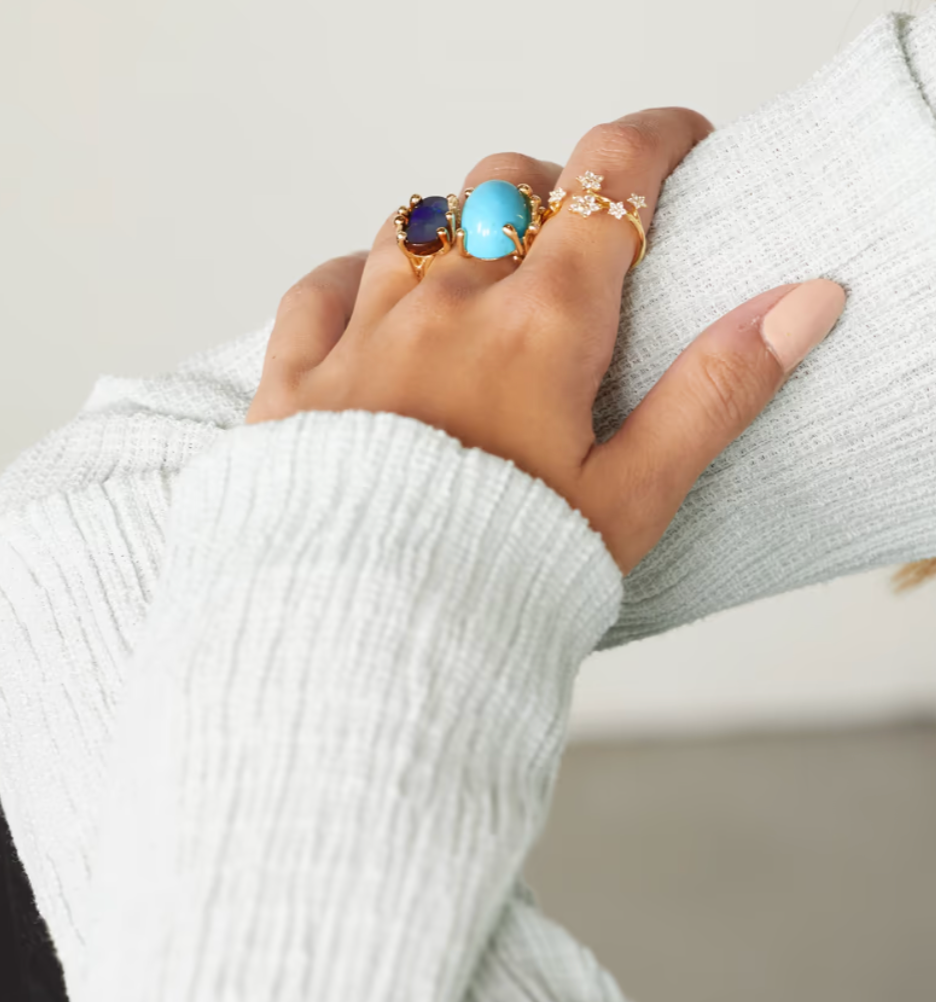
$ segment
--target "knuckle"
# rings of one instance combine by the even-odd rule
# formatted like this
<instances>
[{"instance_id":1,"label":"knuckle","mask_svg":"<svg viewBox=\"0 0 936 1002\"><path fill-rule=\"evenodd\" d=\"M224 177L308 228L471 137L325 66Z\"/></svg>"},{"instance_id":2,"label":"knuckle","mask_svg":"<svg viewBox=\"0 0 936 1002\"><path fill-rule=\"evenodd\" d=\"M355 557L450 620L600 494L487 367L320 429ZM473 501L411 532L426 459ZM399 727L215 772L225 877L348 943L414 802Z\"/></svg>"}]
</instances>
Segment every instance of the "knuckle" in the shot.
<instances>
[{"instance_id":1,"label":"knuckle","mask_svg":"<svg viewBox=\"0 0 936 1002\"><path fill-rule=\"evenodd\" d=\"M278 417L297 409L297 402L300 398L305 373L287 364L273 364L269 361L264 369L254 401L257 408L262 408L264 412Z\"/></svg>"},{"instance_id":2,"label":"knuckle","mask_svg":"<svg viewBox=\"0 0 936 1002\"><path fill-rule=\"evenodd\" d=\"M561 289L557 290L555 282L550 283L540 276L532 276L528 281L517 287L500 291L494 298L494 308L500 324L514 341L528 342L531 336L566 329L576 320L570 296L564 296Z\"/></svg>"},{"instance_id":3,"label":"knuckle","mask_svg":"<svg viewBox=\"0 0 936 1002\"><path fill-rule=\"evenodd\" d=\"M660 127L651 116L630 116L624 119L602 123L592 128L586 137L589 148L608 158L613 162L626 167L640 164L654 157L660 149L662 140Z\"/></svg>"},{"instance_id":4,"label":"knuckle","mask_svg":"<svg viewBox=\"0 0 936 1002\"><path fill-rule=\"evenodd\" d=\"M476 291L473 285L465 279L458 269L452 269L449 273L435 275L431 283L424 283L421 288L417 286L418 299L423 307L422 314L434 317L451 316L460 312L475 298Z\"/></svg>"},{"instance_id":5,"label":"knuckle","mask_svg":"<svg viewBox=\"0 0 936 1002\"><path fill-rule=\"evenodd\" d=\"M523 180L528 176L540 173L540 163L536 159L517 152L504 152L490 155L483 158L470 173L468 187L475 186L485 180L503 178L519 178Z\"/></svg>"},{"instance_id":6,"label":"knuckle","mask_svg":"<svg viewBox=\"0 0 936 1002\"><path fill-rule=\"evenodd\" d=\"M340 255L327 261L322 267L329 271L344 274L350 271L355 272L362 269L366 262L370 254L369 250L359 250ZM396 219L396 212L392 218Z\"/></svg>"},{"instance_id":7,"label":"knuckle","mask_svg":"<svg viewBox=\"0 0 936 1002\"><path fill-rule=\"evenodd\" d=\"M679 123L698 141L715 131L714 123L699 111L683 106L677 106L666 110L676 116Z\"/></svg>"},{"instance_id":8,"label":"knuckle","mask_svg":"<svg viewBox=\"0 0 936 1002\"><path fill-rule=\"evenodd\" d=\"M544 322L542 305L531 290L519 287L513 290L493 290L482 306L482 323L488 343L501 359L522 356L535 349Z\"/></svg>"},{"instance_id":9,"label":"knuckle","mask_svg":"<svg viewBox=\"0 0 936 1002\"><path fill-rule=\"evenodd\" d=\"M529 359L537 348L533 342L533 329L518 318L511 318L505 320L501 320L491 332L493 342L491 347L498 361L498 365L501 369L522 359Z\"/></svg>"},{"instance_id":10,"label":"knuckle","mask_svg":"<svg viewBox=\"0 0 936 1002\"><path fill-rule=\"evenodd\" d=\"M291 315L301 308L305 298L304 280L292 285L281 298L279 302L276 314L276 319L279 320Z\"/></svg>"},{"instance_id":11,"label":"knuckle","mask_svg":"<svg viewBox=\"0 0 936 1002\"><path fill-rule=\"evenodd\" d=\"M715 129L714 124L700 112L684 106L667 106L649 109L639 114L647 121L654 123L661 134L668 131L677 134L686 136L696 143Z\"/></svg>"},{"instance_id":12,"label":"knuckle","mask_svg":"<svg viewBox=\"0 0 936 1002\"><path fill-rule=\"evenodd\" d=\"M759 376L753 359L738 353L704 353L700 359L697 371L697 396L708 420L717 426L738 429L745 427L757 414L762 380Z\"/></svg>"},{"instance_id":13,"label":"knuckle","mask_svg":"<svg viewBox=\"0 0 936 1002\"><path fill-rule=\"evenodd\" d=\"M319 316L342 310L342 300L339 292L332 283L322 276L312 272L288 289L279 302L276 318L280 320L300 312L304 312Z\"/></svg>"},{"instance_id":14,"label":"knuckle","mask_svg":"<svg viewBox=\"0 0 936 1002\"><path fill-rule=\"evenodd\" d=\"M583 293L587 288L587 278L591 255L589 247L568 246L562 248L561 260L550 260L547 267L531 269L523 278L523 288L527 295L531 310L535 312L538 322L543 323L553 320L566 324L581 322L581 318L588 305L588 297Z\"/></svg>"}]
</instances>

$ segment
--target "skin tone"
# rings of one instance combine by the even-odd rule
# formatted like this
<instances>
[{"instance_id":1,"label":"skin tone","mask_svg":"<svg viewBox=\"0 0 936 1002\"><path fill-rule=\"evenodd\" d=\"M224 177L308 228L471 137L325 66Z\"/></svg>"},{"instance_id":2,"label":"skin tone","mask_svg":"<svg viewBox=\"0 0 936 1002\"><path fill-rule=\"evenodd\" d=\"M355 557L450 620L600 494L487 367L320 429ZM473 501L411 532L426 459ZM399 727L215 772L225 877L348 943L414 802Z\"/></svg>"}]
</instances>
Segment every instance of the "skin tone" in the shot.
<instances>
[{"instance_id":1,"label":"skin tone","mask_svg":"<svg viewBox=\"0 0 936 1002\"><path fill-rule=\"evenodd\" d=\"M380 230L370 252L329 260L288 290L278 308L259 387L247 415L247 423L282 419L304 410L394 412L439 427L463 443L503 457L550 486L587 517L625 575L654 547L699 475L760 413L804 355L832 329L845 303L844 290L824 279L767 290L720 319L692 340L608 442L596 444L591 410L616 340L623 281L640 247L635 227L604 212L583 218L564 209L545 224L524 261L479 261L451 253L437 258L419 283L396 244L392 214ZM582 190L575 178L589 169L604 177L601 193L618 202L637 192L647 199L640 218L648 232L663 181L691 149L714 129L701 114L682 108L649 109L594 128L581 139L564 168L517 154L500 154L481 161L466 178L465 189L493 178L529 184L544 201L556 185L573 194Z\"/></svg>"}]
</instances>

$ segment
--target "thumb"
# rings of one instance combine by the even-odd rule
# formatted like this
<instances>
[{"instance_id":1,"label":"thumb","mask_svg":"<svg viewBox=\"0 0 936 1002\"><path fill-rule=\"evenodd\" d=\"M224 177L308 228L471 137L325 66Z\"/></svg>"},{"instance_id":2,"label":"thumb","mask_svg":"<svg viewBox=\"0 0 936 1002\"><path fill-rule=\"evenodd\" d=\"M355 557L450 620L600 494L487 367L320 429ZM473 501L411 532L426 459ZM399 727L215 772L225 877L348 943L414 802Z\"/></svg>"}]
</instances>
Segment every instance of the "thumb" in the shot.
<instances>
[{"instance_id":1,"label":"thumb","mask_svg":"<svg viewBox=\"0 0 936 1002\"><path fill-rule=\"evenodd\" d=\"M583 484L593 506L604 514L605 526L620 526L620 531L602 534L625 574L656 544L699 475L761 412L802 359L830 332L844 309L846 292L833 281L819 279L772 289L744 303L711 325L686 347L610 440L593 448L582 467Z\"/></svg>"}]
</instances>

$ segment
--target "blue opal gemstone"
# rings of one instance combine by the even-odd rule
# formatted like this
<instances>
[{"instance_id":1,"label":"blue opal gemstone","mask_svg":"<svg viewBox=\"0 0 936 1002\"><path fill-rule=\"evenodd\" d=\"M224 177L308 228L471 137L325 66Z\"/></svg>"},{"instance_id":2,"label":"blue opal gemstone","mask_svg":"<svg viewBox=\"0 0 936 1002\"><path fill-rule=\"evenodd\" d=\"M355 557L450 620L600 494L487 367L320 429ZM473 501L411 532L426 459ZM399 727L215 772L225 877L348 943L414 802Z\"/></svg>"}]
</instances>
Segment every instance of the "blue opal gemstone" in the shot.
<instances>
[{"instance_id":1,"label":"blue opal gemstone","mask_svg":"<svg viewBox=\"0 0 936 1002\"><path fill-rule=\"evenodd\" d=\"M412 252L418 255L429 255L441 249L442 243L437 233L438 228L447 228L447 221L445 215L448 210L447 198L440 196L430 196L423 199L411 210L406 232L406 244Z\"/></svg>"},{"instance_id":2,"label":"blue opal gemstone","mask_svg":"<svg viewBox=\"0 0 936 1002\"><path fill-rule=\"evenodd\" d=\"M521 240L529 226L531 217L529 200L513 184L502 180L490 180L478 185L466 200L461 216L461 227L465 233L465 249L474 257L489 260L501 258L515 254L516 250L510 238L502 232L502 227L508 223L513 224Z\"/></svg>"}]
</instances>

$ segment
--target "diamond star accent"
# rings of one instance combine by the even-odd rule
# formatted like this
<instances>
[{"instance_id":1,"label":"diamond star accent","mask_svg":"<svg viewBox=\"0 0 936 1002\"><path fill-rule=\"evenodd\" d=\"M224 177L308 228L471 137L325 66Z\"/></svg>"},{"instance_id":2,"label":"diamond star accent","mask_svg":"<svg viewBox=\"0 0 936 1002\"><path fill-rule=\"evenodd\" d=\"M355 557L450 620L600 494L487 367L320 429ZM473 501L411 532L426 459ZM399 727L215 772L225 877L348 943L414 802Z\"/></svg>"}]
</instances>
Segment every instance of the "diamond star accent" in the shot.
<instances>
[{"instance_id":1,"label":"diamond star accent","mask_svg":"<svg viewBox=\"0 0 936 1002\"><path fill-rule=\"evenodd\" d=\"M623 202L610 202L608 206L608 213L618 219L622 219L628 210Z\"/></svg>"},{"instance_id":2,"label":"diamond star accent","mask_svg":"<svg viewBox=\"0 0 936 1002\"><path fill-rule=\"evenodd\" d=\"M576 178L586 190L596 191L600 190L603 176L595 174L591 171L587 171L582 175Z\"/></svg>"},{"instance_id":3,"label":"diamond star accent","mask_svg":"<svg viewBox=\"0 0 936 1002\"><path fill-rule=\"evenodd\" d=\"M642 196L632 193L631 197L627 201L634 206L635 210L646 207L646 199Z\"/></svg>"},{"instance_id":4,"label":"diamond star accent","mask_svg":"<svg viewBox=\"0 0 936 1002\"><path fill-rule=\"evenodd\" d=\"M566 192L560 187L550 192L548 200L549 204L552 206L560 202L564 199Z\"/></svg>"},{"instance_id":5,"label":"diamond star accent","mask_svg":"<svg viewBox=\"0 0 936 1002\"><path fill-rule=\"evenodd\" d=\"M595 212L600 211L601 206L596 197L592 194L587 194L583 196L573 196L569 210L586 217Z\"/></svg>"}]
</instances>

